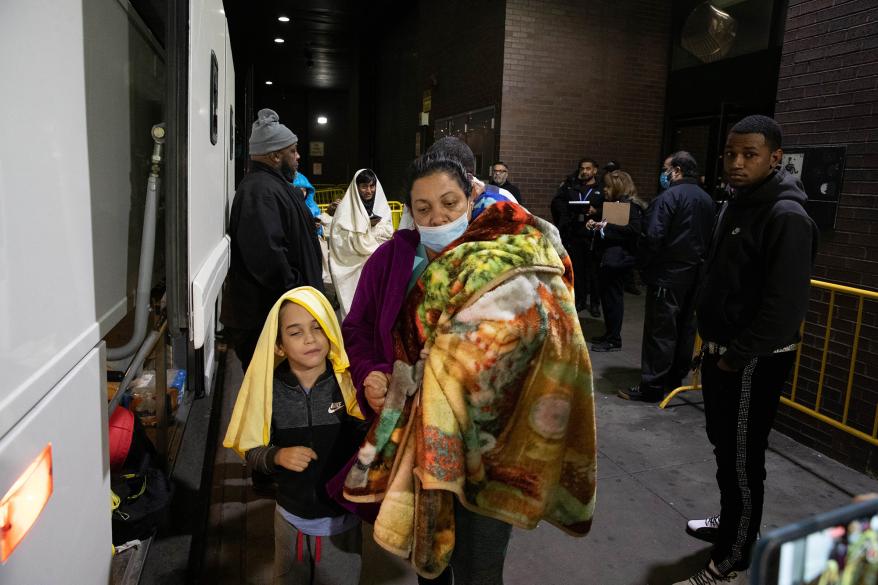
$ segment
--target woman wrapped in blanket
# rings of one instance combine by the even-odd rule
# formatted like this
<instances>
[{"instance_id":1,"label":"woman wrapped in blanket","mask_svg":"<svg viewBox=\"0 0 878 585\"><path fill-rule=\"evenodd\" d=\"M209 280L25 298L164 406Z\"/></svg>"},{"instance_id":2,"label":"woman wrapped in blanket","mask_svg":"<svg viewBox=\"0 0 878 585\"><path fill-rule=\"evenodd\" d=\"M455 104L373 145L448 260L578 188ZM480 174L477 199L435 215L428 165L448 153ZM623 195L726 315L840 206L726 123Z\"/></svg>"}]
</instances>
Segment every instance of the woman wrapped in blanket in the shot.
<instances>
[{"instance_id":1,"label":"woman wrapped in blanket","mask_svg":"<svg viewBox=\"0 0 878 585\"><path fill-rule=\"evenodd\" d=\"M554 227L497 194L471 199L471 182L459 161L428 154L412 163L407 195L416 230L400 230L366 262L343 330L361 410L374 420L355 463L344 478L344 497L351 502L381 504L373 532L378 545L412 561L420 582L451 583L489 585L502 583L503 564L512 526L532 529L543 519L576 536L588 533L594 508L595 480L595 432L591 367L573 301L571 265Z\"/></svg>"}]
</instances>

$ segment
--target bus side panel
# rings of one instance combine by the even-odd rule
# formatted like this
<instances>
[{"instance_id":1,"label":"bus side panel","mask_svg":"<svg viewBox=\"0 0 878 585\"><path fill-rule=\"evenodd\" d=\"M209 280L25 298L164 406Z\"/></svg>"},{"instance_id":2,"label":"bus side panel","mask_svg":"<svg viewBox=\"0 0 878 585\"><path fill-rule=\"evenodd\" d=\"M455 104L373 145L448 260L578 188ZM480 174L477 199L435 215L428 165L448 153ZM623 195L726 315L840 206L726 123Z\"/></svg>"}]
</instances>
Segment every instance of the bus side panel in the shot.
<instances>
[{"instance_id":1,"label":"bus side panel","mask_svg":"<svg viewBox=\"0 0 878 585\"><path fill-rule=\"evenodd\" d=\"M229 39L221 0L190 0L189 118L188 189L188 245L190 282L197 282L202 286L191 286L190 305L193 317L189 333L195 348L204 348L205 370L205 389L210 390L214 366L214 343L217 296L228 269L229 255L225 230L227 142L229 105L226 100L226 45Z\"/></svg>"},{"instance_id":2,"label":"bus side panel","mask_svg":"<svg viewBox=\"0 0 878 585\"><path fill-rule=\"evenodd\" d=\"M0 77L3 83L0 123L4 138L0 143L0 338L0 440L36 404L100 341L95 300L96 281L93 248L87 133L84 58L83 2L74 0L51 2L1 2L0 9Z\"/></svg>"},{"instance_id":3,"label":"bus side panel","mask_svg":"<svg viewBox=\"0 0 878 585\"><path fill-rule=\"evenodd\" d=\"M0 583L19 584L67 583L74 584L108 583L112 550L109 471L106 451L107 427L100 349L94 348L0 441L0 499L49 443L52 451L53 493L30 530L0 569Z\"/></svg>"},{"instance_id":4,"label":"bus side panel","mask_svg":"<svg viewBox=\"0 0 878 585\"><path fill-rule=\"evenodd\" d=\"M164 121L165 65L163 51L138 22L136 15L125 10L117 0L90 0L84 3L86 97L93 224L94 260L98 282L95 288L95 304L102 335L109 331L133 305L137 284L147 182L153 145L151 127ZM159 282L163 275L163 243L158 237L152 282Z\"/></svg>"}]
</instances>

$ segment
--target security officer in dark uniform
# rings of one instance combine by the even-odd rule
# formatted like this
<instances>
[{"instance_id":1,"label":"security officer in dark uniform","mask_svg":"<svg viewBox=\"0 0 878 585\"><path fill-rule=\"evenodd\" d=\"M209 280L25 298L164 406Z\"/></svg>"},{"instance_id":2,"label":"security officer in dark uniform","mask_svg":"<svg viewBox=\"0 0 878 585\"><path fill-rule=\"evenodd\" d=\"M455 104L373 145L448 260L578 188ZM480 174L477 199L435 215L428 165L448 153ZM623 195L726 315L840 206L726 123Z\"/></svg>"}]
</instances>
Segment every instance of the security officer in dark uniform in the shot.
<instances>
[{"instance_id":1,"label":"security officer in dark uniform","mask_svg":"<svg viewBox=\"0 0 878 585\"><path fill-rule=\"evenodd\" d=\"M574 288L577 310L583 310L588 306L593 317L600 317L600 304L597 274L591 261L594 232L584 229L588 219L594 219L596 205L602 199L597 178L599 167L597 162L590 158L582 158L579 163L577 171L562 182L551 202L551 210L554 224L558 227L564 246L571 258L574 274Z\"/></svg>"}]
</instances>

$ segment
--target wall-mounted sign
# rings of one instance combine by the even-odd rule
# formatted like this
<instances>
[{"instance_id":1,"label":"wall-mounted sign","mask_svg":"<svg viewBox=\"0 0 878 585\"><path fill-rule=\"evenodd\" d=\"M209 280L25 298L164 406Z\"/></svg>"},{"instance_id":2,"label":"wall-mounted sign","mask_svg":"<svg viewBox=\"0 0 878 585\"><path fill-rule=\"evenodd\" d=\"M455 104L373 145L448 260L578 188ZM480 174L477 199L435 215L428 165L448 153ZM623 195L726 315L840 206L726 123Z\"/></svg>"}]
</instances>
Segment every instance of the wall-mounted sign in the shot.
<instances>
[{"instance_id":1,"label":"wall-mounted sign","mask_svg":"<svg viewBox=\"0 0 878 585\"><path fill-rule=\"evenodd\" d=\"M423 93L422 104L422 112L430 112L432 104L432 93L431 89L425 89Z\"/></svg>"},{"instance_id":2,"label":"wall-mounted sign","mask_svg":"<svg viewBox=\"0 0 878 585\"><path fill-rule=\"evenodd\" d=\"M781 166L783 168L789 173L801 179L804 159L804 153L785 153L783 159Z\"/></svg>"},{"instance_id":3,"label":"wall-mounted sign","mask_svg":"<svg viewBox=\"0 0 878 585\"><path fill-rule=\"evenodd\" d=\"M791 148L785 152L780 167L801 179L808 198L805 208L820 229L831 230L835 228L839 197L842 187L846 153L846 146L823 146L813 147Z\"/></svg>"},{"instance_id":4,"label":"wall-mounted sign","mask_svg":"<svg viewBox=\"0 0 878 585\"><path fill-rule=\"evenodd\" d=\"M313 141L309 143L309 156L317 156L321 157L324 156L324 151L325 143L321 141Z\"/></svg>"},{"instance_id":5,"label":"wall-mounted sign","mask_svg":"<svg viewBox=\"0 0 878 585\"><path fill-rule=\"evenodd\" d=\"M312 175L317 176L319 176L323 174L323 164L318 162L314 162L316 163L312 163Z\"/></svg>"}]
</instances>

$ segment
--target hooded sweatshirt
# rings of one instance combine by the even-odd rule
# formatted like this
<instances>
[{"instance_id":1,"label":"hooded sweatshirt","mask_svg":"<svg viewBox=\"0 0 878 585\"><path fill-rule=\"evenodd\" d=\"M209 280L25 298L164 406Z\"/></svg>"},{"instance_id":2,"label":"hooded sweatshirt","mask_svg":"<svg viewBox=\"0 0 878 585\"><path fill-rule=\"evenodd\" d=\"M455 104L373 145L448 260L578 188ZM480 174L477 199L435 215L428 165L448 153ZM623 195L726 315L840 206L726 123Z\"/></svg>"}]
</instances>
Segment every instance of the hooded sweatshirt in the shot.
<instances>
[{"instance_id":1,"label":"hooded sweatshirt","mask_svg":"<svg viewBox=\"0 0 878 585\"><path fill-rule=\"evenodd\" d=\"M331 500L324 486L344 465L354 453L365 429L359 429L358 421L363 420L349 372L349 362L342 340L341 329L331 305L322 293L311 287L300 287L283 294L271 308L235 402L223 445L234 450L256 469L273 475L279 486L277 500L283 509L300 518L310 519L340 516L345 512ZM329 342L326 370L310 389L303 388L283 358L275 353L280 310L286 300L302 306L318 321ZM307 445L319 456L302 472L292 472L274 464L274 457L279 448Z\"/></svg>"},{"instance_id":2,"label":"hooded sweatshirt","mask_svg":"<svg viewBox=\"0 0 878 585\"><path fill-rule=\"evenodd\" d=\"M779 169L753 189L738 192L724 206L718 218L696 303L699 335L706 341L717 343L728 348L723 357L730 366L739 369L756 356L766 355L799 341L799 329L806 312L809 298L811 269L816 254L819 232L803 206L807 200L801 182L794 176Z\"/></svg>"}]
</instances>

